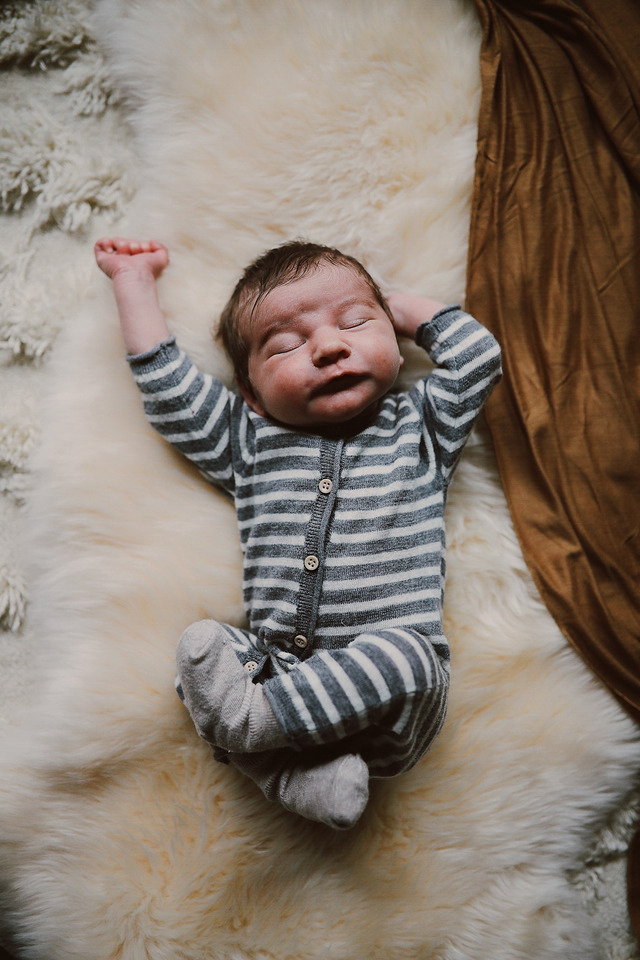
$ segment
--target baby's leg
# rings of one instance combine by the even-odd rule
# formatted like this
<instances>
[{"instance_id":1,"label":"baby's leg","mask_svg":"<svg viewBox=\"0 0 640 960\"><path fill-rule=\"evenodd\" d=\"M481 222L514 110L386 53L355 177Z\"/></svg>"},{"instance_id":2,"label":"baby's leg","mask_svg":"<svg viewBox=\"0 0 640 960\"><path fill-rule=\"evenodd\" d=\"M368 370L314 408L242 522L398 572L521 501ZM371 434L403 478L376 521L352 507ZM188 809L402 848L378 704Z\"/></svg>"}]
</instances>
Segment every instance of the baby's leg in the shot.
<instances>
[{"instance_id":1,"label":"baby's leg","mask_svg":"<svg viewBox=\"0 0 640 960\"><path fill-rule=\"evenodd\" d=\"M229 754L228 759L234 766L257 784L269 801L280 803L286 809L307 819L323 823L337 830L344 830L353 827L363 813L368 800L368 785L369 775L367 765L358 754L349 754L318 763L291 750L275 750L263 753L243 754Z\"/></svg>"},{"instance_id":2,"label":"baby's leg","mask_svg":"<svg viewBox=\"0 0 640 960\"><path fill-rule=\"evenodd\" d=\"M253 684L234 653L225 629L214 621L202 621L187 629L180 640L177 657L185 701L201 737L232 753L250 753L288 746L300 749L335 742L373 726L388 737L386 745L380 745L379 755L395 753L393 764L382 775L391 775L411 766L428 748L442 726L446 710L449 681L449 651L444 637L427 637L413 630L396 629L361 635L340 650L320 651L288 672L265 681L263 685ZM380 759L374 751L367 761Z\"/></svg>"},{"instance_id":3,"label":"baby's leg","mask_svg":"<svg viewBox=\"0 0 640 960\"><path fill-rule=\"evenodd\" d=\"M287 673L265 681L264 690L279 722L294 747L302 748L338 741L372 727L395 740L398 749L408 757L415 750L424 753L441 728L446 710L449 684L449 649L444 637L428 637L410 629L390 629L360 635L342 649L319 651L306 661L295 666Z\"/></svg>"},{"instance_id":4,"label":"baby's leg","mask_svg":"<svg viewBox=\"0 0 640 960\"><path fill-rule=\"evenodd\" d=\"M277 720L260 684L255 684L235 653L226 629L214 620L198 621L188 627L181 636L176 654L179 692L190 714L199 735L208 742L226 751L242 753L262 751L291 745Z\"/></svg>"}]
</instances>

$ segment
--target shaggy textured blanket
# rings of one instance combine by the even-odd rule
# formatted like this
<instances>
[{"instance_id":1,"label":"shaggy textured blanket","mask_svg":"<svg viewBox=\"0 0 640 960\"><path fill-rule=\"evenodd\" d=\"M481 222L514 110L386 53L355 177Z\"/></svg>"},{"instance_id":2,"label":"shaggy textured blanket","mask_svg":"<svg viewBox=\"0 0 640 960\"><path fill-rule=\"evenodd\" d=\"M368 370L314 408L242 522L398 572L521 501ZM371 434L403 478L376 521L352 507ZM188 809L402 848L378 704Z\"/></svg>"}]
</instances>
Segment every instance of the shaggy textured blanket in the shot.
<instances>
[{"instance_id":1,"label":"shaggy textured blanket","mask_svg":"<svg viewBox=\"0 0 640 960\"><path fill-rule=\"evenodd\" d=\"M160 285L163 308L181 343L200 365L230 380L228 367L210 337L210 328L239 271L258 251L300 234L337 245L361 258L387 289L411 289L448 301L463 300L479 91L479 27L472 5L462 0L322 0L188 0L100 1L90 22L85 3L17 4L2 15L5 104L1 163L3 283L0 432L3 490L2 603L6 676L0 768L0 850L6 931L23 956L49 960L231 959L545 960L635 957L621 887L610 888L636 813L628 794L640 763L637 728L561 637L529 578L511 525L486 433L479 427L465 453L449 501L446 621L454 668L449 720L433 751L406 776L374 786L370 808L359 827L341 836L272 807L240 774L213 762L172 690L174 646L184 625L204 615L242 622L238 541L232 509L147 427L123 357L110 286L92 265L91 241L106 230L158 236L170 246L173 264ZM135 149L132 155L111 91L117 90ZM422 370L417 352L408 350L407 380Z\"/></svg>"}]
</instances>

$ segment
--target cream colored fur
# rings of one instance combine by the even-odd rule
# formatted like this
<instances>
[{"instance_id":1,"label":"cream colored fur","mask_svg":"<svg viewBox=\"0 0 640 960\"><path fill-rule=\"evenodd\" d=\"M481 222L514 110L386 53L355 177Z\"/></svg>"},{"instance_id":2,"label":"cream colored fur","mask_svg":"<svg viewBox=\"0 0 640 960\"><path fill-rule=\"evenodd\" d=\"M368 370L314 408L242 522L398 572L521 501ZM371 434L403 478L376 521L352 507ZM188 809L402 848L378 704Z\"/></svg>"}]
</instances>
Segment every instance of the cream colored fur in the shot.
<instances>
[{"instance_id":1,"label":"cream colored fur","mask_svg":"<svg viewBox=\"0 0 640 960\"><path fill-rule=\"evenodd\" d=\"M35 711L3 754L0 790L0 832L10 906L30 944L28 956L50 960L254 960L566 960L598 957L597 939L568 880L596 823L621 800L640 761L636 729L558 633L536 594L517 546L485 432L477 430L458 472L447 512L449 549L446 624L454 655L449 723L431 753L409 775L373 785L371 805L361 824L346 836L296 818L265 801L252 784L212 759L172 690L174 645L185 624L207 615L241 623L240 558L233 509L147 427L123 355L109 282L96 272L89 301L59 337L52 363L31 513L32 628L47 651ZM170 324L199 365L230 380L228 370L209 328L243 265L267 246L298 234L337 245L361 258L387 289L405 288L448 301L462 300L479 94L479 29L471 3L460 0L185 0L101 0L95 26L128 103L144 175L122 233L158 237L170 246L172 262L159 291ZM408 378L424 368L415 350L409 350Z\"/></svg>"}]
</instances>

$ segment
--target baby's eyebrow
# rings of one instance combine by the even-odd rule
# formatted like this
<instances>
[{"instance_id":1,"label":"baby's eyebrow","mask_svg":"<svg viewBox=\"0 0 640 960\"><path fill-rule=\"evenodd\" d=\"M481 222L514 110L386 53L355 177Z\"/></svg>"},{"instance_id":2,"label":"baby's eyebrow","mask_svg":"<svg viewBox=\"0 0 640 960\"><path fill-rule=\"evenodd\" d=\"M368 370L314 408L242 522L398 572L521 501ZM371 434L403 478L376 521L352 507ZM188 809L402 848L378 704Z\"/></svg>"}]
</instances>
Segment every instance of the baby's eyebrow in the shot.
<instances>
[{"instance_id":1,"label":"baby's eyebrow","mask_svg":"<svg viewBox=\"0 0 640 960\"><path fill-rule=\"evenodd\" d=\"M377 301L373 295L368 296L363 294L358 294L346 298L339 303L339 308L343 309L352 306L374 307L377 306Z\"/></svg>"}]
</instances>

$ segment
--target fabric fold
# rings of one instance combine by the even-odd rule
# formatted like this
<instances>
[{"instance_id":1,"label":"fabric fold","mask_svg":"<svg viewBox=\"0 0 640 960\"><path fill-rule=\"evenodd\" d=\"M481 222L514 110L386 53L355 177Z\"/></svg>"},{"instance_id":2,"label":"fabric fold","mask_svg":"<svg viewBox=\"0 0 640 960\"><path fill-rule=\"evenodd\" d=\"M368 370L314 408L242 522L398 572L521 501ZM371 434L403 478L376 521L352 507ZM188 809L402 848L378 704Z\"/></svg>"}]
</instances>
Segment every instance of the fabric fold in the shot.
<instances>
[{"instance_id":1,"label":"fabric fold","mask_svg":"<svg viewBox=\"0 0 640 960\"><path fill-rule=\"evenodd\" d=\"M483 28L481 66L483 82L468 267L467 307L496 335L503 348L505 377L486 410L503 484L524 555L546 605L567 638L636 719L640 719L640 548L640 443L637 406L640 389L640 56L640 8L631 0L581 0L540 0L536 2L475 0Z\"/></svg>"}]
</instances>

